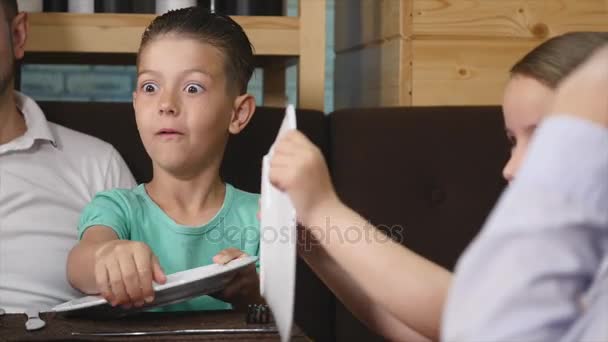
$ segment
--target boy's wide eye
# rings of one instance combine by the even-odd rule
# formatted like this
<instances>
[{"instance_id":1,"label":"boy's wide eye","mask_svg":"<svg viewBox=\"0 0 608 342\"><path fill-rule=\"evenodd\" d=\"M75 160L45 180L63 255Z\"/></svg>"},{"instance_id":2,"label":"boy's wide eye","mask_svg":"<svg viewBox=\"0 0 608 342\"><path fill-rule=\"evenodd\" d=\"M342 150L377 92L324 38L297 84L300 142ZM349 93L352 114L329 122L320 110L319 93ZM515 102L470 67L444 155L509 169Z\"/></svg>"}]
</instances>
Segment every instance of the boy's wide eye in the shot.
<instances>
[{"instance_id":1,"label":"boy's wide eye","mask_svg":"<svg viewBox=\"0 0 608 342\"><path fill-rule=\"evenodd\" d=\"M146 93L150 93L155 92L158 88L158 86L152 83L144 83L141 87L142 91Z\"/></svg>"},{"instance_id":2,"label":"boy's wide eye","mask_svg":"<svg viewBox=\"0 0 608 342\"><path fill-rule=\"evenodd\" d=\"M185 88L185 90L187 93L194 94L201 92L204 90L203 87L197 84L188 84Z\"/></svg>"}]
</instances>

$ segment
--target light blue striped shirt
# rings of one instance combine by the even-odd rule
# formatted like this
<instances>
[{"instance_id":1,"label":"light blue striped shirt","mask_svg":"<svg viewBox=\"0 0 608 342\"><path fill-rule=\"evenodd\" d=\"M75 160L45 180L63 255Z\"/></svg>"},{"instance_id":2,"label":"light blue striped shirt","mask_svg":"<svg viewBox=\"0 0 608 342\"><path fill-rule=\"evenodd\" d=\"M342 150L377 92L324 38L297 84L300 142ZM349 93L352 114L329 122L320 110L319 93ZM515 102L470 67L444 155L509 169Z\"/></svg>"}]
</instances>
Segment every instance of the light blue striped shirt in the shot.
<instances>
[{"instance_id":1,"label":"light blue striped shirt","mask_svg":"<svg viewBox=\"0 0 608 342\"><path fill-rule=\"evenodd\" d=\"M556 116L545 121L537 131L526 158L516 178L505 192L482 231L465 253L457 265L455 278L443 317L442 341L546 341L555 342L586 341L593 342L608 341L608 130L584 120L569 116Z\"/></svg>"}]
</instances>

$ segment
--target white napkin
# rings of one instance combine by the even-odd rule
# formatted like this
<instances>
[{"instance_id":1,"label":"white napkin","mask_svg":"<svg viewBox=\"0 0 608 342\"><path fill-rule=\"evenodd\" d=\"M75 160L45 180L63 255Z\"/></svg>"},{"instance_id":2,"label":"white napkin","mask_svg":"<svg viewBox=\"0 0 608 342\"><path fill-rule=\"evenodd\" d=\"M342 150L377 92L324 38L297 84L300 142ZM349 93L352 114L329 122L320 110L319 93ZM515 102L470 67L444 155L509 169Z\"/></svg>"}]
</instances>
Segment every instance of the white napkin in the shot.
<instances>
[{"instance_id":1,"label":"white napkin","mask_svg":"<svg viewBox=\"0 0 608 342\"><path fill-rule=\"evenodd\" d=\"M156 13L160 15L165 13L171 10L181 9L182 8L196 6L197 2L196 0L156 0Z\"/></svg>"},{"instance_id":2,"label":"white napkin","mask_svg":"<svg viewBox=\"0 0 608 342\"><path fill-rule=\"evenodd\" d=\"M296 265L296 241L297 237L296 224L296 212L287 194L282 192L272 185L269 180L269 168L270 160L274 152L274 143L268 154L264 156L263 160L261 190L261 207L260 276L260 285L261 293L273 312L276 324L281 337L281 341L288 341L291 336L294 309ZM294 107L289 105L278 133L277 139L289 130L296 129L296 117Z\"/></svg>"},{"instance_id":3,"label":"white napkin","mask_svg":"<svg viewBox=\"0 0 608 342\"><path fill-rule=\"evenodd\" d=\"M95 11L95 1L93 0L69 0L68 3L68 10L69 12L80 13L94 13Z\"/></svg>"},{"instance_id":4,"label":"white napkin","mask_svg":"<svg viewBox=\"0 0 608 342\"><path fill-rule=\"evenodd\" d=\"M18 0L17 3L18 3L18 7L20 11L31 12L42 12L43 10L43 1L41 0Z\"/></svg>"}]
</instances>

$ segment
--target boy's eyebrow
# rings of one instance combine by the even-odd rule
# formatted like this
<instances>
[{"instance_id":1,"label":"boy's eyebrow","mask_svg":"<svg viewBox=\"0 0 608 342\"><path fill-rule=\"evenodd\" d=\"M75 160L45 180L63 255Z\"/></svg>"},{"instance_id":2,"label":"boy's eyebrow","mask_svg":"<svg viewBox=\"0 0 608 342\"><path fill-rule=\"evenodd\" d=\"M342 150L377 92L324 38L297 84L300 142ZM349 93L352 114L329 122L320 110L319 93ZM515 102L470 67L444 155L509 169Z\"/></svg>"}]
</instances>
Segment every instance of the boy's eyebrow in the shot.
<instances>
[{"instance_id":1,"label":"boy's eyebrow","mask_svg":"<svg viewBox=\"0 0 608 342\"><path fill-rule=\"evenodd\" d=\"M149 74L158 75L159 73L155 71L151 70L147 70L146 69L138 71L137 75L138 77L143 74Z\"/></svg>"},{"instance_id":2,"label":"boy's eyebrow","mask_svg":"<svg viewBox=\"0 0 608 342\"><path fill-rule=\"evenodd\" d=\"M199 73L203 74L212 79L214 79L213 75L205 70L194 68L190 69L188 69L181 72L181 74ZM156 71L144 69L145 70L140 70L137 74L138 77L143 74L146 74L159 75L160 73Z\"/></svg>"},{"instance_id":3,"label":"boy's eyebrow","mask_svg":"<svg viewBox=\"0 0 608 342\"><path fill-rule=\"evenodd\" d=\"M212 74L202 69L194 68L190 69L188 69L183 71L182 74L197 73L201 73L212 79L214 78Z\"/></svg>"}]
</instances>

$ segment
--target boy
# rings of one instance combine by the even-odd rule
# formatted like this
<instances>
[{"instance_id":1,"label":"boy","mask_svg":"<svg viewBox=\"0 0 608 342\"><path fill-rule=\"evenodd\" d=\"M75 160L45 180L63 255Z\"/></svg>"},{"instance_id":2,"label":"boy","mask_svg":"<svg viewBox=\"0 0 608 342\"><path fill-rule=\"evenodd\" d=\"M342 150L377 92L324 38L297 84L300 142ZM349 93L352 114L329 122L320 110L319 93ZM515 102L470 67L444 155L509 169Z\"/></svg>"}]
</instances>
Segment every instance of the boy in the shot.
<instances>
[{"instance_id":1,"label":"boy","mask_svg":"<svg viewBox=\"0 0 608 342\"><path fill-rule=\"evenodd\" d=\"M169 12L155 19L143 34L137 62L138 78L133 101L139 133L153 164L153 180L130 190L114 190L98 194L83 212L79 226L80 243L71 251L68 261L68 278L73 286L88 294L101 293L113 306L139 307L154 300L152 281L164 283L168 274L212 263L224 263L243 255L257 255L259 246L259 224L256 217L259 196L238 190L220 180L219 169L229 134L237 134L247 125L255 109L255 99L245 91L253 70L253 54L250 42L241 27L229 17L210 13L201 8L194 7ZM261 302L257 269L253 265L238 274L226 288L214 298L206 296L161 308L166 311L180 311L226 309L231 307L225 301L238 308L248 304Z\"/></svg>"}]
</instances>

